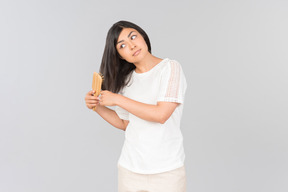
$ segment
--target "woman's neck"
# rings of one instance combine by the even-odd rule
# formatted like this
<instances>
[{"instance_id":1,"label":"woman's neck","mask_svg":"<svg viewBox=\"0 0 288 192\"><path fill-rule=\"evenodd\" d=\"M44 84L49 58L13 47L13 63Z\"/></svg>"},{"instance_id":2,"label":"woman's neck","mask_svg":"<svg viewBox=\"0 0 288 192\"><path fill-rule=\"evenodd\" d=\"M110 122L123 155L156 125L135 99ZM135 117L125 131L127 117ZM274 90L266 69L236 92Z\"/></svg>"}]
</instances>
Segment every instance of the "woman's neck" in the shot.
<instances>
[{"instance_id":1,"label":"woman's neck","mask_svg":"<svg viewBox=\"0 0 288 192\"><path fill-rule=\"evenodd\" d=\"M133 64L136 66L135 72L138 73L142 73L146 72L150 70L156 65L162 61L163 59L156 57L151 54L149 54L139 62Z\"/></svg>"}]
</instances>

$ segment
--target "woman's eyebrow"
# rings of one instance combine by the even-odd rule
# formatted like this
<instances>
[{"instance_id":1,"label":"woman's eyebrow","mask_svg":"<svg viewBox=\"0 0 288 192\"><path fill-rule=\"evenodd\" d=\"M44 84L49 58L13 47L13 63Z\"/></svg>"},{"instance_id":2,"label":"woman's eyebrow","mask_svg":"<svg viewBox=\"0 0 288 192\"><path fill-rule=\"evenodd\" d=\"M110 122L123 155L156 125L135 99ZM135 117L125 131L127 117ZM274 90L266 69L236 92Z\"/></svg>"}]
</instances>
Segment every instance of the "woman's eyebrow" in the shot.
<instances>
[{"instance_id":1,"label":"woman's eyebrow","mask_svg":"<svg viewBox=\"0 0 288 192\"><path fill-rule=\"evenodd\" d=\"M133 32L134 32L136 31L131 31L128 35L128 39L130 37ZM124 40L122 40L116 43L118 44L122 42L124 42Z\"/></svg>"},{"instance_id":2,"label":"woman's eyebrow","mask_svg":"<svg viewBox=\"0 0 288 192\"><path fill-rule=\"evenodd\" d=\"M128 38L129 38L134 31L131 31L128 36Z\"/></svg>"}]
</instances>

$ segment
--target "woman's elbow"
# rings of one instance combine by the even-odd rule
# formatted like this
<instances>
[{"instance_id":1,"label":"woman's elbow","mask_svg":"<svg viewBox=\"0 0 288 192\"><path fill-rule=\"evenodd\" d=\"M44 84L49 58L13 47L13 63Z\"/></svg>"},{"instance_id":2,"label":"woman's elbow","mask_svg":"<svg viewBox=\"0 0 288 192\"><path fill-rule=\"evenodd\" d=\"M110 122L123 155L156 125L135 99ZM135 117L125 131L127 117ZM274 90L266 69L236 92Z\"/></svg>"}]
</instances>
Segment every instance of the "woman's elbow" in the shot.
<instances>
[{"instance_id":1,"label":"woman's elbow","mask_svg":"<svg viewBox=\"0 0 288 192\"><path fill-rule=\"evenodd\" d=\"M160 102L158 105L159 110L157 110L156 115L158 118L157 122L163 124L169 119L178 105L178 103L171 103L167 102L167 103Z\"/></svg>"},{"instance_id":2,"label":"woman's elbow","mask_svg":"<svg viewBox=\"0 0 288 192\"><path fill-rule=\"evenodd\" d=\"M127 120L122 120L122 123L120 127L118 128L124 131L126 131L127 125L128 127L129 121Z\"/></svg>"},{"instance_id":3,"label":"woman's elbow","mask_svg":"<svg viewBox=\"0 0 288 192\"><path fill-rule=\"evenodd\" d=\"M164 115L165 116L160 116L159 120L158 118L158 123L163 124L170 118L168 117Z\"/></svg>"},{"instance_id":4,"label":"woman's elbow","mask_svg":"<svg viewBox=\"0 0 288 192\"><path fill-rule=\"evenodd\" d=\"M163 124L167 121L166 120L162 120L158 123Z\"/></svg>"}]
</instances>

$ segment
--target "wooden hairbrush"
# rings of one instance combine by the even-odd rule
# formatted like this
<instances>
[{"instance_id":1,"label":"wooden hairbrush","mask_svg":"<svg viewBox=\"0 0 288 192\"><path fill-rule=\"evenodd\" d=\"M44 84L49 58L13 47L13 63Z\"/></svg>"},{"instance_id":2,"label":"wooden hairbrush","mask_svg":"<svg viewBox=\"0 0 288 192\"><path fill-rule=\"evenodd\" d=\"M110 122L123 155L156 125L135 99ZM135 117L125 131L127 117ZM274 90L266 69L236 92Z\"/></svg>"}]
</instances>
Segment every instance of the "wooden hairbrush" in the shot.
<instances>
[{"instance_id":1,"label":"wooden hairbrush","mask_svg":"<svg viewBox=\"0 0 288 192\"><path fill-rule=\"evenodd\" d=\"M100 73L94 72L93 75L92 86L92 90L95 91L94 96L99 96L101 91L102 83L104 78L102 74ZM94 108L93 106L93 111L97 110L96 109L96 105Z\"/></svg>"}]
</instances>

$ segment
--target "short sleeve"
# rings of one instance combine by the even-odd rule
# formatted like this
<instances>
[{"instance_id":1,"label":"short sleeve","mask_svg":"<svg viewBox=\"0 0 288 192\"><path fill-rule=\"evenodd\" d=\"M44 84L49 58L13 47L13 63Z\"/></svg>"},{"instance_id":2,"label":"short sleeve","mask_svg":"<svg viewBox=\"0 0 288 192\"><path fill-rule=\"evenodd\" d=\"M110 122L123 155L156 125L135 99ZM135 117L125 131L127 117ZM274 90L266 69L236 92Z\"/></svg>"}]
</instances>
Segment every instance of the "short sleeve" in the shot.
<instances>
[{"instance_id":1,"label":"short sleeve","mask_svg":"<svg viewBox=\"0 0 288 192\"><path fill-rule=\"evenodd\" d=\"M161 73L161 75L159 93L157 100L158 101L173 102L180 103L184 103L184 99L187 86L186 79L181 66L177 61L173 60L169 60L168 62Z\"/></svg>"}]
</instances>

